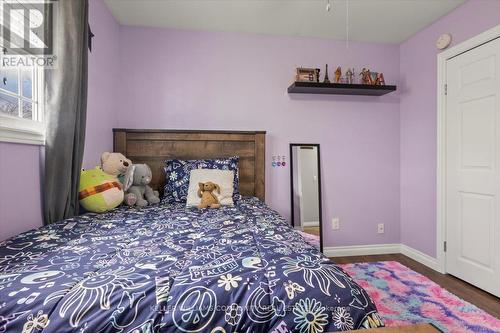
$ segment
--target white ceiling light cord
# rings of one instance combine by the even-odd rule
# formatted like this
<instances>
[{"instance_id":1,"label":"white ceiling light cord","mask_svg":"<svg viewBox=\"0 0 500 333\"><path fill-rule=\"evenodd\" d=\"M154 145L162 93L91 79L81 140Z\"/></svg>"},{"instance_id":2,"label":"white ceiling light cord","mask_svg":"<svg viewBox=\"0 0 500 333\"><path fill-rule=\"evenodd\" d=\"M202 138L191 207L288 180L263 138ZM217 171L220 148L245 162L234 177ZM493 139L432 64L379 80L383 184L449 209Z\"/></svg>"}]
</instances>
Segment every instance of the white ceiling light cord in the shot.
<instances>
[{"instance_id":1,"label":"white ceiling light cord","mask_svg":"<svg viewBox=\"0 0 500 333\"><path fill-rule=\"evenodd\" d=\"M349 0L346 0L346 48L349 48Z\"/></svg>"},{"instance_id":2,"label":"white ceiling light cord","mask_svg":"<svg viewBox=\"0 0 500 333\"><path fill-rule=\"evenodd\" d=\"M349 48L349 0L345 0L346 4L346 48ZM330 0L327 0L326 11L329 12L331 8Z\"/></svg>"}]
</instances>

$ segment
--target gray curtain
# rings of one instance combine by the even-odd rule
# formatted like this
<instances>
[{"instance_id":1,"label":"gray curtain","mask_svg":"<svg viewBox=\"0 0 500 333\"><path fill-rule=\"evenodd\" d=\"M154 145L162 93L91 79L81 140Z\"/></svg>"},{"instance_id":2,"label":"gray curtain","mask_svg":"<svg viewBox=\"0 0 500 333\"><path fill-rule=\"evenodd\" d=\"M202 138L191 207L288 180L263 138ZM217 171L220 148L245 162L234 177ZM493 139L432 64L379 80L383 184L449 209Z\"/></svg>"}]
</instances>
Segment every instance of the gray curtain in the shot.
<instances>
[{"instance_id":1,"label":"gray curtain","mask_svg":"<svg viewBox=\"0 0 500 333\"><path fill-rule=\"evenodd\" d=\"M49 224L59 220L77 215L79 207L78 194L79 179L83 156L86 120L88 61L88 0L83 0L57 1L58 8L54 13L54 53L57 57L55 68L45 70L46 85L45 90L45 110L47 125L45 152L44 183L44 223Z\"/></svg>"}]
</instances>

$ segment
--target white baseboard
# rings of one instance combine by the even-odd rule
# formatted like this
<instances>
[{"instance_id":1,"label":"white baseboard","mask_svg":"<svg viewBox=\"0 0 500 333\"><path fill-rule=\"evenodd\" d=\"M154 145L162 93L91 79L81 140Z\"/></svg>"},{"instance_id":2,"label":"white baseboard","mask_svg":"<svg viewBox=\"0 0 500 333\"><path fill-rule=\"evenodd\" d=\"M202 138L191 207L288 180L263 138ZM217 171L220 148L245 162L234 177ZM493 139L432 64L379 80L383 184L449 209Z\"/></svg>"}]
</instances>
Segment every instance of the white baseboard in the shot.
<instances>
[{"instance_id":1,"label":"white baseboard","mask_svg":"<svg viewBox=\"0 0 500 333\"><path fill-rule=\"evenodd\" d=\"M302 225L303 227L307 227L318 226L319 228L319 221L303 221Z\"/></svg>"},{"instance_id":2,"label":"white baseboard","mask_svg":"<svg viewBox=\"0 0 500 333\"><path fill-rule=\"evenodd\" d=\"M426 266L436 271L441 272L437 259L430 256L420 251L408 246L404 244L401 244L401 249L400 253Z\"/></svg>"},{"instance_id":3,"label":"white baseboard","mask_svg":"<svg viewBox=\"0 0 500 333\"><path fill-rule=\"evenodd\" d=\"M389 254L400 253L400 244L376 244L372 245L349 246L329 247L324 247L323 252L327 257L348 256L370 255L385 254Z\"/></svg>"},{"instance_id":4,"label":"white baseboard","mask_svg":"<svg viewBox=\"0 0 500 333\"><path fill-rule=\"evenodd\" d=\"M369 255L392 254L402 254L436 271L441 272L437 259L430 256L420 251L403 244L375 244L373 245L347 246L329 247L324 247L323 250L324 255L328 257L357 256Z\"/></svg>"}]
</instances>

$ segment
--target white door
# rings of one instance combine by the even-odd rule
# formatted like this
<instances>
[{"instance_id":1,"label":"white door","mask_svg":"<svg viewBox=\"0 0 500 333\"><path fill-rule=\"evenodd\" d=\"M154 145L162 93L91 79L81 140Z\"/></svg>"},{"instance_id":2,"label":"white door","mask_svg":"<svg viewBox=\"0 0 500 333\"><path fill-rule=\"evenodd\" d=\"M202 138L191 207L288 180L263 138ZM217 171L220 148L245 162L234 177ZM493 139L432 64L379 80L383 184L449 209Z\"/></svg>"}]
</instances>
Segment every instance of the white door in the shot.
<instances>
[{"instance_id":1,"label":"white door","mask_svg":"<svg viewBox=\"0 0 500 333\"><path fill-rule=\"evenodd\" d=\"M500 38L482 45L447 61L446 70L447 87L446 108L446 237L447 242L446 263L447 272L500 297Z\"/></svg>"}]
</instances>

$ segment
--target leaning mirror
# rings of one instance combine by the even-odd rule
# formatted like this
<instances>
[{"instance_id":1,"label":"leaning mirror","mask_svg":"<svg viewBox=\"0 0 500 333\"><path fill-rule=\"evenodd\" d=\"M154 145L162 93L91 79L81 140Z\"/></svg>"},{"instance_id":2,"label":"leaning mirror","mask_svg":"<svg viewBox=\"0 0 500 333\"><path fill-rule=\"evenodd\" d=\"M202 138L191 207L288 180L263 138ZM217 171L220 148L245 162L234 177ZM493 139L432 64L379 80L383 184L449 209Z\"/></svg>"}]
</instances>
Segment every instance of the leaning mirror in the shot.
<instances>
[{"instance_id":1,"label":"leaning mirror","mask_svg":"<svg viewBox=\"0 0 500 333\"><path fill-rule=\"evenodd\" d=\"M291 186L291 223L293 227L303 234L304 238L310 243L313 244L322 252L323 248L322 231L321 189L320 162L320 148L319 144L298 144L292 143L290 146L290 164Z\"/></svg>"}]
</instances>

